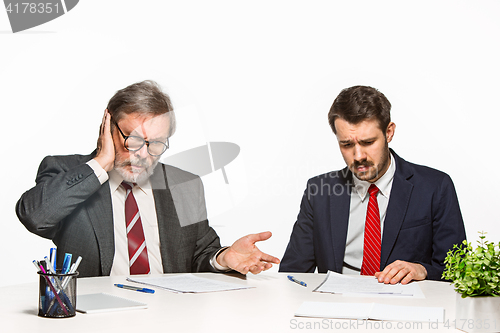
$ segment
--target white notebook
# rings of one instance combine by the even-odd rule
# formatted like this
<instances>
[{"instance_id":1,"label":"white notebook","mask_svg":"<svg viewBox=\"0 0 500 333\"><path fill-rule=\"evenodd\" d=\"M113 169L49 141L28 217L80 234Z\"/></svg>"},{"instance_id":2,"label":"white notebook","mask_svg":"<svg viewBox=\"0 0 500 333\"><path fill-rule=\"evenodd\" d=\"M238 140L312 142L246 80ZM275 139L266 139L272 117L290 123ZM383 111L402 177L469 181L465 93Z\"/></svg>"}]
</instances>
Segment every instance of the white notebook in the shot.
<instances>
[{"instance_id":1,"label":"white notebook","mask_svg":"<svg viewBox=\"0 0 500 333\"><path fill-rule=\"evenodd\" d=\"M95 294L77 295L76 308L77 312L88 313L94 313L114 311L128 310L133 309L143 309L147 308L147 304L105 293L97 293Z\"/></svg>"}]
</instances>

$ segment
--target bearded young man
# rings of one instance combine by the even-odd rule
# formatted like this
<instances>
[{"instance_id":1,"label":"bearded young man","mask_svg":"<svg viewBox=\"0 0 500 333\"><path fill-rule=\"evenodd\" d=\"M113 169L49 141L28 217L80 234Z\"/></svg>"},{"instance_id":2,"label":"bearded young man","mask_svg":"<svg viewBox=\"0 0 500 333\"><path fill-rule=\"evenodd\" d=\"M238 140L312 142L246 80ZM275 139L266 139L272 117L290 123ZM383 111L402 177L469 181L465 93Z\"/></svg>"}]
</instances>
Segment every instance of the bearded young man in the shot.
<instances>
[{"instance_id":1,"label":"bearded young man","mask_svg":"<svg viewBox=\"0 0 500 333\"><path fill-rule=\"evenodd\" d=\"M334 102L328 115L330 125L337 138L340 151L348 167L309 179L302 201L298 217L280 267L282 272L314 272L316 268L321 274L330 271L348 274L374 275L380 282L394 284L426 279L441 280L446 254L455 244L460 244L465 238L465 231L456 193L450 177L441 171L410 163L399 157L389 146L394 136L396 125L391 121L390 114L391 104L383 94L374 88L365 86L356 86L342 90Z\"/></svg>"}]
</instances>

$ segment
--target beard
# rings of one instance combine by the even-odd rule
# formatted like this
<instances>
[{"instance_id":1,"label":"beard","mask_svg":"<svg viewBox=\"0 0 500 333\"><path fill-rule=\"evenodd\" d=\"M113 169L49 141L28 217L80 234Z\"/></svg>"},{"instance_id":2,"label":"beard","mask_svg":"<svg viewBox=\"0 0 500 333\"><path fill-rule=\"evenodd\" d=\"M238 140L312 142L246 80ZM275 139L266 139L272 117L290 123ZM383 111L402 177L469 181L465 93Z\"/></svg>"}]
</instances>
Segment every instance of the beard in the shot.
<instances>
[{"instance_id":1,"label":"beard","mask_svg":"<svg viewBox=\"0 0 500 333\"><path fill-rule=\"evenodd\" d=\"M351 165L351 169L356 177L361 180L365 181L369 181L377 177L378 175L378 168L371 168L375 165L372 161L364 160L362 161L354 161ZM356 171L358 167L369 167L368 171L362 172L356 172Z\"/></svg>"},{"instance_id":2,"label":"beard","mask_svg":"<svg viewBox=\"0 0 500 333\"><path fill-rule=\"evenodd\" d=\"M145 181L153 174L154 170L157 165L159 161L159 157L155 158L151 163L146 159L139 158L132 155L131 154L128 158L122 159L116 154L114 168L124 181L131 183L141 183ZM144 168L140 171L136 171L130 168L132 166L138 166Z\"/></svg>"},{"instance_id":3,"label":"beard","mask_svg":"<svg viewBox=\"0 0 500 333\"><path fill-rule=\"evenodd\" d=\"M379 179L387 170L390 162L390 155L388 145L388 143L386 142L383 154L380 163L377 165L372 161L369 160L355 161L351 164L350 169L357 178L363 181L367 181L372 183ZM361 166L368 167L368 171L364 172L356 172L357 168Z\"/></svg>"}]
</instances>

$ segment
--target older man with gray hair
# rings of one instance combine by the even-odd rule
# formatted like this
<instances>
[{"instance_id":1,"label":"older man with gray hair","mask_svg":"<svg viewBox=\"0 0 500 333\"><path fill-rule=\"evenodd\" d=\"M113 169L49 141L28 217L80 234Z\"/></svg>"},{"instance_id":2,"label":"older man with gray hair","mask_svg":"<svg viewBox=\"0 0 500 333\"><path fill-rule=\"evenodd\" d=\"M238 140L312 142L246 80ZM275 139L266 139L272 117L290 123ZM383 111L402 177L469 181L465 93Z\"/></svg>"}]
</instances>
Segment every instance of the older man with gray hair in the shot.
<instances>
[{"instance_id":1,"label":"older man with gray hair","mask_svg":"<svg viewBox=\"0 0 500 333\"><path fill-rule=\"evenodd\" d=\"M172 104L168 95L153 81L143 81L119 90L110 100L103 117L96 151L88 155L48 156L41 162L34 187L23 194L16 206L16 212L20 220L29 231L52 240L58 247L58 265L62 264L64 253L71 253L84 259L79 268L80 276L121 275L135 274L219 271L235 270L243 274L250 272L256 274L268 269L280 260L260 251L254 243L271 238L270 232L248 235L239 239L231 247L221 247L218 235L208 224L202 182L198 176L159 162L160 156L169 148L169 137L175 132L175 120Z\"/></svg>"}]
</instances>

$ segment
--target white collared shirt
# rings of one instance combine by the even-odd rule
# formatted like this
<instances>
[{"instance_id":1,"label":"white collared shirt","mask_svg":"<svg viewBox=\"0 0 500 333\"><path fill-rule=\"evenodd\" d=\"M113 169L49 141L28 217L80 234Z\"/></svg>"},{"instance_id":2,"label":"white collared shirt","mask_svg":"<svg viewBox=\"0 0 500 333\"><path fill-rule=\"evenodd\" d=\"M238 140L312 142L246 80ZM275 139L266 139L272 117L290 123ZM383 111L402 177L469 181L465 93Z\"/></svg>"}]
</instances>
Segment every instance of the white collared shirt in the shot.
<instances>
[{"instance_id":1,"label":"white collared shirt","mask_svg":"<svg viewBox=\"0 0 500 333\"><path fill-rule=\"evenodd\" d=\"M132 193L136 200L139 210L143 228L146 244L150 269L151 274L163 274L162 262L159 244L160 244L159 237L156 209L152 189L149 180L144 181L146 182L136 184L132 189ZM130 275L128 248L128 240L126 231L125 214L125 208L126 191L121 184L123 179L114 169L108 173L109 177L109 182L112 200L114 227L115 253L112 267L110 275Z\"/></svg>"},{"instance_id":2,"label":"white collared shirt","mask_svg":"<svg viewBox=\"0 0 500 333\"><path fill-rule=\"evenodd\" d=\"M369 199L369 195L367 195L368 189L371 184L370 182L360 180L353 174L353 187L350 202L350 210L346 243L345 249L344 262L352 266L360 269L363 257L364 234L365 222ZM381 235L382 237L384 222L385 218L394 176L396 169L394 157L390 153L390 166L383 176L374 183L379 189L377 196L381 226ZM360 274L360 272L343 266L342 274Z\"/></svg>"}]
</instances>

